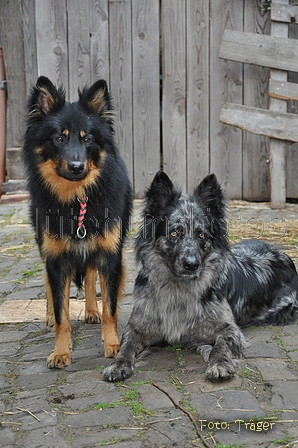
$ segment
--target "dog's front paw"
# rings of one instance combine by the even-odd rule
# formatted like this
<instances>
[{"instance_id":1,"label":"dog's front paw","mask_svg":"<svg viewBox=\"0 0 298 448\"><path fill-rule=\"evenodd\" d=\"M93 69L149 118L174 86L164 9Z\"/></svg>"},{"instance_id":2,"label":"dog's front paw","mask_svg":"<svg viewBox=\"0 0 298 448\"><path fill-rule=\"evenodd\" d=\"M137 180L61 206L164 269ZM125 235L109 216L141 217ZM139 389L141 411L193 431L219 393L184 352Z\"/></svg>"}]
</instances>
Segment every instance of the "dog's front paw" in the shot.
<instances>
[{"instance_id":1,"label":"dog's front paw","mask_svg":"<svg viewBox=\"0 0 298 448\"><path fill-rule=\"evenodd\" d=\"M118 382L130 377L133 373L133 366L127 363L123 362L118 362L116 361L104 369L103 376L104 374L104 379L111 382Z\"/></svg>"},{"instance_id":2,"label":"dog's front paw","mask_svg":"<svg viewBox=\"0 0 298 448\"><path fill-rule=\"evenodd\" d=\"M61 354L56 354L55 351L50 355L47 361L47 367L51 369L53 368L57 368L62 369L66 366L70 365L71 364L71 360L70 349L67 353Z\"/></svg>"},{"instance_id":3,"label":"dog's front paw","mask_svg":"<svg viewBox=\"0 0 298 448\"><path fill-rule=\"evenodd\" d=\"M206 376L208 380L212 381L216 381L227 380L232 377L235 372L235 369L233 363L229 363L225 361L218 361L220 362L212 363L207 367L206 372Z\"/></svg>"}]
</instances>

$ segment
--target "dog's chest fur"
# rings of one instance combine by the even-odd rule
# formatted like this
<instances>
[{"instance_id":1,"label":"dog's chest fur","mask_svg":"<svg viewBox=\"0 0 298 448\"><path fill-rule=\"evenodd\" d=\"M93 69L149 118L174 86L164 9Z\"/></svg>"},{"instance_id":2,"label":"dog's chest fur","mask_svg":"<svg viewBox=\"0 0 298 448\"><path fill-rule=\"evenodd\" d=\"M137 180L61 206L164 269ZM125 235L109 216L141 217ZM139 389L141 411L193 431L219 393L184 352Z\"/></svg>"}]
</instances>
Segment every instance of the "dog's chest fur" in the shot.
<instances>
[{"instance_id":1,"label":"dog's chest fur","mask_svg":"<svg viewBox=\"0 0 298 448\"><path fill-rule=\"evenodd\" d=\"M136 282L135 296L136 300L133 318L141 322L146 328L146 334L155 340L163 340L171 344L195 341L213 343L219 328L227 324L235 325L232 313L226 299L217 297L210 285L215 277L215 271L218 277L218 269L217 256L213 253L207 262L209 269L204 269L198 279L186 279L176 278L171 274L166 266L155 257L147 256L145 270L142 275L146 278L146 284L139 287Z\"/></svg>"}]
</instances>

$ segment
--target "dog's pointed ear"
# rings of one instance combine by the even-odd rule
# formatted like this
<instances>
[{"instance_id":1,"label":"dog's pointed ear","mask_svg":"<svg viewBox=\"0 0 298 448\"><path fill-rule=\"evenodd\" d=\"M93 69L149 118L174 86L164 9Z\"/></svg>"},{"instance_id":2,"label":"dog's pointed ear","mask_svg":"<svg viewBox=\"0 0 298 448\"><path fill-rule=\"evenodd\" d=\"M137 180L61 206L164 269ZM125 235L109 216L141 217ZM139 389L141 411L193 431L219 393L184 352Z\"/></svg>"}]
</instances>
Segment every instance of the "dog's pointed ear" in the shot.
<instances>
[{"instance_id":1,"label":"dog's pointed ear","mask_svg":"<svg viewBox=\"0 0 298 448\"><path fill-rule=\"evenodd\" d=\"M204 178L194 191L194 198L198 205L202 208L204 213L211 223L211 233L213 236L214 246L220 249L229 247L228 233L226 213L226 200L223 191L214 174L210 174Z\"/></svg>"},{"instance_id":2,"label":"dog's pointed ear","mask_svg":"<svg viewBox=\"0 0 298 448\"><path fill-rule=\"evenodd\" d=\"M42 76L38 78L35 86L32 88L31 93L29 97L28 103L29 115L36 117L42 117L48 115L49 111L61 109L65 103L65 93L62 88L57 89L53 84L47 77Z\"/></svg>"},{"instance_id":3,"label":"dog's pointed ear","mask_svg":"<svg viewBox=\"0 0 298 448\"><path fill-rule=\"evenodd\" d=\"M113 110L110 94L109 95L107 84L105 80L99 80L94 83L89 89L85 88L82 92L79 89L79 101L82 105L88 109L90 109L97 114L103 116L107 113L109 113Z\"/></svg>"},{"instance_id":4,"label":"dog's pointed ear","mask_svg":"<svg viewBox=\"0 0 298 448\"><path fill-rule=\"evenodd\" d=\"M203 179L199 185L195 188L194 193L194 197L197 203L202 206L204 212L212 216L217 219L221 219L225 217L226 207L226 203L224 194L215 174L210 174Z\"/></svg>"},{"instance_id":5,"label":"dog's pointed ear","mask_svg":"<svg viewBox=\"0 0 298 448\"><path fill-rule=\"evenodd\" d=\"M154 215L161 209L173 202L175 195L177 194L174 188L174 186L167 174L161 171L158 171L155 176L149 188L146 192L146 203L147 201L146 211Z\"/></svg>"}]
</instances>

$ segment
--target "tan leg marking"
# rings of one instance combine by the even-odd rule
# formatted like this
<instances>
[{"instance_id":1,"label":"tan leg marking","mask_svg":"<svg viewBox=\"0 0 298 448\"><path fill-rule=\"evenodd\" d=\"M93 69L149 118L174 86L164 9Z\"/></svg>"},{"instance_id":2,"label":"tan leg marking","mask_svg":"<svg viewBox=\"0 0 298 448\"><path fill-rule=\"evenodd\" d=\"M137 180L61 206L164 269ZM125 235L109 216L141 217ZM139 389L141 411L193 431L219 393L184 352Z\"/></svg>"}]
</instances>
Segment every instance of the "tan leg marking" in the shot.
<instances>
[{"instance_id":1,"label":"tan leg marking","mask_svg":"<svg viewBox=\"0 0 298 448\"><path fill-rule=\"evenodd\" d=\"M48 279L47 272L45 271L45 277L46 297L47 301L46 312L46 325L52 327L55 325L55 320L54 309L52 293L50 285Z\"/></svg>"},{"instance_id":2,"label":"tan leg marking","mask_svg":"<svg viewBox=\"0 0 298 448\"><path fill-rule=\"evenodd\" d=\"M53 352L50 356L47 361L47 366L50 368L63 368L71 363L71 355L70 355L72 347L71 336L71 328L69 320L69 295L70 291L71 277L66 279L63 297L63 307L60 326L55 321L55 347Z\"/></svg>"},{"instance_id":3,"label":"tan leg marking","mask_svg":"<svg viewBox=\"0 0 298 448\"><path fill-rule=\"evenodd\" d=\"M103 274L99 273L100 283L101 287L102 305L102 339L104 348L105 356L107 358L112 356L116 357L120 349L120 344L117 331L117 310L114 316L111 315L111 311L108 302L106 280Z\"/></svg>"},{"instance_id":4,"label":"tan leg marking","mask_svg":"<svg viewBox=\"0 0 298 448\"><path fill-rule=\"evenodd\" d=\"M90 324L95 323L100 323L101 319L101 315L99 312L96 297L96 284L97 270L88 266L86 269L85 282L85 321Z\"/></svg>"}]
</instances>

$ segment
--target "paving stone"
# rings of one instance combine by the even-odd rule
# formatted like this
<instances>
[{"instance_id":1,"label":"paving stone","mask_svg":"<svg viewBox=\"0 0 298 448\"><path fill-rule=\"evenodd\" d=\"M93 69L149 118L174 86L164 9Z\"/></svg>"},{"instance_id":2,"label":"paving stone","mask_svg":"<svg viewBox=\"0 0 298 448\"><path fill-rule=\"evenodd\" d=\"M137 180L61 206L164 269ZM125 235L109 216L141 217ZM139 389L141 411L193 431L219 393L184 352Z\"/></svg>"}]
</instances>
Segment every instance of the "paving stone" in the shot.
<instances>
[{"instance_id":1,"label":"paving stone","mask_svg":"<svg viewBox=\"0 0 298 448\"><path fill-rule=\"evenodd\" d=\"M283 360L279 359L257 359L253 361L253 363L261 374L262 378L267 381L286 380L295 380L296 378L288 369L287 362Z\"/></svg>"},{"instance_id":2,"label":"paving stone","mask_svg":"<svg viewBox=\"0 0 298 448\"><path fill-rule=\"evenodd\" d=\"M280 381L274 383L272 389L272 402L273 406L277 409L294 409L298 410L298 381Z\"/></svg>"},{"instance_id":3,"label":"paving stone","mask_svg":"<svg viewBox=\"0 0 298 448\"><path fill-rule=\"evenodd\" d=\"M282 330L282 335L298 335L298 323L295 324L287 325L285 325Z\"/></svg>"},{"instance_id":4,"label":"paving stone","mask_svg":"<svg viewBox=\"0 0 298 448\"><path fill-rule=\"evenodd\" d=\"M34 414L38 413L42 411L43 411L51 413L54 411L48 403L45 396L40 396L39 394L34 396L29 397L25 397L18 400L16 400L14 408L28 409L29 410Z\"/></svg>"},{"instance_id":5,"label":"paving stone","mask_svg":"<svg viewBox=\"0 0 298 448\"><path fill-rule=\"evenodd\" d=\"M22 364L18 364L17 366L17 370L20 375L28 375L44 373L49 373L49 370L47 366L45 361L33 361L31 362L23 362Z\"/></svg>"},{"instance_id":6,"label":"paving stone","mask_svg":"<svg viewBox=\"0 0 298 448\"><path fill-rule=\"evenodd\" d=\"M269 342L264 342L261 341L257 342L251 343L249 347L244 350L243 349L243 354L244 358L249 359L260 357L263 358L280 358L281 356L281 352L280 350L275 343Z\"/></svg>"},{"instance_id":7,"label":"paving stone","mask_svg":"<svg viewBox=\"0 0 298 448\"><path fill-rule=\"evenodd\" d=\"M67 415L63 421L63 425L73 428L103 427L106 425L110 425L127 424L131 421L130 410L125 407L116 407L116 408L90 411L76 415Z\"/></svg>"},{"instance_id":8,"label":"paving stone","mask_svg":"<svg viewBox=\"0 0 298 448\"><path fill-rule=\"evenodd\" d=\"M27 331L15 331L11 330L13 331L1 331L0 334L0 343L18 342L21 341L28 336L29 332Z\"/></svg>"},{"instance_id":9,"label":"paving stone","mask_svg":"<svg viewBox=\"0 0 298 448\"><path fill-rule=\"evenodd\" d=\"M155 388L150 384L146 384L148 385L138 386L137 389L140 396L140 400L144 408L149 410L149 409L153 411L160 410L165 408L169 408L172 404L168 396L156 388ZM182 393L176 390L169 384L165 385L163 384L162 386L173 398L177 403L182 399Z\"/></svg>"},{"instance_id":10,"label":"paving stone","mask_svg":"<svg viewBox=\"0 0 298 448\"><path fill-rule=\"evenodd\" d=\"M85 447L91 447L98 446L101 442L103 445L108 444L119 446L122 448L142 448L143 446L142 441L133 441L128 439L132 438L139 432L136 430L129 430L113 429L111 430L101 430L93 434L86 434L82 436L76 437L72 440L72 446L80 448ZM126 443L125 439L129 440ZM115 442L118 440L119 444Z\"/></svg>"},{"instance_id":11,"label":"paving stone","mask_svg":"<svg viewBox=\"0 0 298 448\"><path fill-rule=\"evenodd\" d=\"M44 412L46 411L40 411L42 412L38 412L34 413L35 417L39 418L37 419L27 413L24 412L22 416L15 418L16 423L21 423L21 427L22 431L25 431L39 429L49 427L53 427L57 425L57 416L55 411L52 411L52 413Z\"/></svg>"},{"instance_id":12,"label":"paving stone","mask_svg":"<svg viewBox=\"0 0 298 448\"><path fill-rule=\"evenodd\" d=\"M288 350L289 349L297 349L298 345L298 335L290 335L286 336L282 336L282 342Z\"/></svg>"},{"instance_id":13,"label":"paving stone","mask_svg":"<svg viewBox=\"0 0 298 448\"><path fill-rule=\"evenodd\" d=\"M241 387L243 379L237 375L236 375L228 381L222 382L211 382L206 379L200 379L192 381L186 384L187 390L191 393L199 393L197 392L207 393L230 389L233 390Z\"/></svg>"},{"instance_id":14,"label":"paving stone","mask_svg":"<svg viewBox=\"0 0 298 448\"><path fill-rule=\"evenodd\" d=\"M46 387L53 384L57 381L58 371L56 370L51 370L49 368L47 373L39 373L27 375L21 375L18 380L18 383L21 388L27 390Z\"/></svg>"},{"instance_id":15,"label":"paving stone","mask_svg":"<svg viewBox=\"0 0 298 448\"><path fill-rule=\"evenodd\" d=\"M4 343L0 345L0 356L5 356L9 357L14 355L20 350L21 346L22 345L18 342L13 342L11 343Z\"/></svg>"},{"instance_id":16,"label":"paving stone","mask_svg":"<svg viewBox=\"0 0 298 448\"><path fill-rule=\"evenodd\" d=\"M293 361L298 361L298 351L292 351L294 352L289 352L288 355Z\"/></svg>"},{"instance_id":17,"label":"paving stone","mask_svg":"<svg viewBox=\"0 0 298 448\"><path fill-rule=\"evenodd\" d=\"M29 287L24 290L19 290L11 293L7 295L6 299L9 300L27 300L36 299L39 297L40 293L40 287L38 286L34 286L36 287Z\"/></svg>"},{"instance_id":18,"label":"paving stone","mask_svg":"<svg viewBox=\"0 0 298 448\"><path fill-rule=\"evenodd\" d=\"M48 387L44 387L44 388L37 389L39 388L28 390L22 391L17 393L15 399L16 397L16 401L27 399L31 399L37 397L41 397L46 398L48 389L46 388Z\"/></svg>"},{"instance_id":19,"label":"paving stone","mask_svg":"<svg viewBox=\"0 0 298 448\"><path fill-rule=\"evenodd\" d=\"M45 427L41 429L32 430L24 432L23 443L23 448L51 448L55 447L64 448L68 448L69 446L64 440L62 435L58 428L50 426L51 427Z\"/></svg>"},{"instance_id":20,"label":"paving stone","mask_svg":"<svg viewBox=\"0 0 298 448\"><path fill-rule=\"evenodd\" d=\"M193 394L190 399L191 406L195 408L197 412L198 419L204 419L208 421L214 421L218 419L220 421L234 421L237 419L241 419L246 420L256 416L257 417L262 417L265 415L263 410L260 407L256 398L251 395L248 391L234 390L223 390L216 393L197 394Z\"/></svg>"},{"instance_id":21,"label":"paving stone","mask_svg":"<svg viewBox=\"0 0 298 448\"><path fill-rule=\"evenodd\" d=\"M6 429L0 429L0 447L10 447L14 445L16 438L14 432L9 429L5 428Z\"/></svg>"},{"instance_id":22,"label":"paving stone","mask_svg":"<svg viewBox=\"0 0 298 448\"><path fill-rule=\"evenodd\" d=\"M9 381L1 375L0 378L0 390L3 389L8 389L9 387Z\"/></svg>"},{"instance_id":23,"label":"paving stone","mask_svg":"<svg viewBox=\"0 0 298 448\"><path fill-rule=\"evenodd\" d=\"M240 432L239 429L239 423L234 423L234 422L230 424L230 429L224 430L218 430L213 433L214 438L218 444L223 444L229 446L253 447L254 448L268 447L268 443L273 442L277 440L286 440L287 435L277 424L273 425L271 430L270 425L268 430L259 431L252 429L245 429L244 424L240 425ZM280 446L275 444L274 444L273 447ZM248 425L248 428L255 426Z\"/></svg>"}]
</instances>

